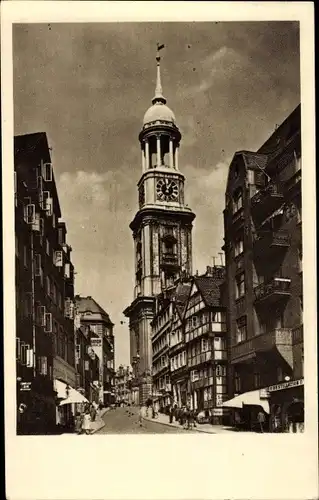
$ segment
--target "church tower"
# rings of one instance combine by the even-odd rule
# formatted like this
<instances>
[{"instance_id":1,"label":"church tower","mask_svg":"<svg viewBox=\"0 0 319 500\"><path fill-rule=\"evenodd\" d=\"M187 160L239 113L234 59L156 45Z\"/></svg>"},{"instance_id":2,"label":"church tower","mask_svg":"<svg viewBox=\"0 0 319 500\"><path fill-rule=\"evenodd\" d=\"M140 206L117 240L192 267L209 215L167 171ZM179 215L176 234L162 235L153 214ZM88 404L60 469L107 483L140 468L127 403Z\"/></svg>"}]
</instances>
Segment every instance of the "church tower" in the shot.
<instances>
[{"instance_id":1,"label":"church tower","mask_svg":"<svg viewBox=\"0 0 319 500\"><path fill-rule=\"evenodd\" d=\"M141 151L142 174L138 184L138 210L130 226L133 233L135 258L135 278L134 301L123 313L129 318L131 362L135 376L140 380L140 402L144 402L150 394L151 388L152 349L151 338L151 322L154 315L155 297L173 284L180 275L192 275L192 225L195 215L185 203L184 188L185 177L179 169L178 157L181 135L173 112L166 104L161 85L160 60L159 52L156 57L157 65L157 74L155 94L150 107L144 115L142 130L139 135Z\"/></svg>"}]
</instances>

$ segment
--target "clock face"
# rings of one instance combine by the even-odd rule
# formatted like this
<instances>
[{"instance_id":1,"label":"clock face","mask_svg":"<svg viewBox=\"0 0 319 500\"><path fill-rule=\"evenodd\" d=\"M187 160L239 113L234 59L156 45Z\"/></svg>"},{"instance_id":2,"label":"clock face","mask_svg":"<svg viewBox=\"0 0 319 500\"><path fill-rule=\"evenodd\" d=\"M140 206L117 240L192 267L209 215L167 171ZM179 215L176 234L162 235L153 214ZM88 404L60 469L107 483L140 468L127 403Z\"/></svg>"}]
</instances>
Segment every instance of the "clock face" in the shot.
<instances>
[{"instance_id":1,"label":"clock face","mask_svg":"<svg viewBox=\"0 0 319 500\"><path fill-rule=\"evenodd\" d=\"M175 181L168 179L160 179L157 183L156 188L157 198L162 201L176 201L178 197L179 191L178 185L177 185Z\"/></svg>"}]
</instances>

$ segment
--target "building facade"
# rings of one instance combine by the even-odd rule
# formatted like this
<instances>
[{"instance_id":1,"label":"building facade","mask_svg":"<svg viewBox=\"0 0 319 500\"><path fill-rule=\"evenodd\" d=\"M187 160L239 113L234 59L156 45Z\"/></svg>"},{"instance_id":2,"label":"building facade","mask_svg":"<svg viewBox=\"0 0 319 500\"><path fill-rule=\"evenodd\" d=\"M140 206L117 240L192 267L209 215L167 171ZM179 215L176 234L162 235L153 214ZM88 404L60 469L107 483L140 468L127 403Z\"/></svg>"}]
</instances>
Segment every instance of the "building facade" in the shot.
<instances>
[{"instance_id":1,"label":"building facade","mask_svg":"<svg viewBox=\"0 0 319 500\"><path fill-rule=\"evenodd\" d=\"M300 106L298 106L257 152L240 151L236 153L230 165L226 191L226 207L224 213L225 243L224 249L226 254L228 323L231 368L229 380L231 395L242 393L255 389L264 389L261 393L270 403L270 423L276 421L284 430L292 413L298 413L303 405L303 389L302 264L301 199L301 161Z\"/></svg>"},{"instance_id":2,"label":"building facade","mask_svg":"<svg viewBox=\"0 0 319 500\"><path fill-rule=\"evenodd\" d=\"M189 401L190 407L200 412L204 410L213 423L222 424L224 415L228 412L220 406L227 398L228 389L227 378L228 361L227 348L226 311L224 296L225 268L221 266L208 267L205 274L200 276L193 276L192 285L185 312L184 320L185 326L184 330L187 361L189 372Z\"/></svg>"},{"instance_id":3,"label":"building facade","mask_svg":"<svg viewBox=\"0 0 319 500\"><path fill-rule=\"evenodd\" d=\"M59 221L61 213L47 138L45 132L14 137L14 144L16 271L16 349L18 428L18 433L53 433L57 420L57 396L55 380L60 379L75 388L75 362L74 329L73 319L67 314L67 303L74 298L74 276L70 248L65 241L66 229L65 224ZM19 412L22 403L24 410Z\"/></svg>"},{"instance_id":4,"label":"building facade","mask_svg":"<svg viewBox=\"0 0 319 500\"><path fill-rule=\"evenodd\" d=\"M175 289L173 286L157 296L155 306L155 314L151 324L152 330L152 374L153 378L152 385L152 398L156 403L156 408L161 410L168 406L172 401L169 355L171 330L172 326L173 310L173 297L175 294Z\"/></svg>"},{"instance_id":5,"label":"building facade","mask_svg":"<svg viewBox=\"0 0 319 500\"><path fill-rule=\"evenodd\" d=\"M130 383L132 379L132 375L131 371L129 367L125 367L122 365L120 365L115 374L115 387L116 403L121 404L125 404L132 403L131 394L131 385Z\"/></svg>"},{"instance_id":6,"label":"building facade","mask_svg":"<svg viewBox=\"0 0 319 500\"><path fill-rule=\"evenodd\" d=\"M105 405L113 403L115 399L114 386L115 379L114 360L115 352L113 326L114 326L108 314L91 296L83 297L76 295L75 299L76 307L76 311L80 318L80 323L84 330L88 332L88 337L90 341L89 353L91 357L99 359L99 373L94 385L98 387L99 397L99 401Z\"/></svg>"},{"instance_id":7,"label":"building facade","mask_svg":"<svg viewBox=\"0 0 319 500\"><path fill-rule=\"evenodd\" d=\"M157 78L155 94L151 106L144 115L143 126L139 136L142 155L142 174L138 184L138 197L139 209L130 225L133 234L135 258L135 283L133 303L123 312L129 318L131 362L135 376L140 377L140 401L144 401L150 396L152 388L151 368L152 364L151 324L155 311L155 297L165 289L173 284L183 270L191 275L192 269L192 222L195 216L185 202L184 187L185 178L179 169L178 154L181 137L174 114L167 105L162 92L160 72L160 58L157 56Z\"/></svg>"}]
</instances>

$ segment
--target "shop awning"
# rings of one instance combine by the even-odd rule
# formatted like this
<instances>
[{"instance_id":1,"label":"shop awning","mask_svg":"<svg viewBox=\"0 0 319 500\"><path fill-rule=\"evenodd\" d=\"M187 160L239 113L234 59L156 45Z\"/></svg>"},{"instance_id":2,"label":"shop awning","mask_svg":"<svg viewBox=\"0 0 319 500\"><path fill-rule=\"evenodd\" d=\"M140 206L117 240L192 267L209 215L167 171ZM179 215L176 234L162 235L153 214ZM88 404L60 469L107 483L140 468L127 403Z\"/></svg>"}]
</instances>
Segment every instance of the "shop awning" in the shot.
<instances>
[{"instance_id":1,"label":"shop awning","mask_svg":"<svg viewBox=\"0 0 319 500\"><path fill-rule=\"evenodd\" d=\"M60 406L67 404L84 403L88 403L88 401L86 397L76 390L72 388L70 388L68 397L60 402Z\"/></svg>"},{"instance_id":2,"label":"shop awning","mask_svg":"<svg viewBox=\"0 0 319 500\"><path fill-rule=\"evenodd\" d=\"M247 392L239 395L227 401L223 402L220 406L224 407L233 408L241 408L245 405L261 406L266 413L270 413L269 403L267 399L260 399L260 390L255 390L253 391Z\"/></svg>"},{"instance_id":3,"label":"shop awning","mask_svg":"<svg viewBox=\"0 0 319 500\"><path fill-rule=\"evenodd\" d=\"M59 403L60 407L61 405L77 403L88 402L84 395L83 395L75 389L71 387L65 383L57 379L56 378L54 382L55 388L56 393L57 391L57 397L63 400Z\"/></svg>"}]
</instances>

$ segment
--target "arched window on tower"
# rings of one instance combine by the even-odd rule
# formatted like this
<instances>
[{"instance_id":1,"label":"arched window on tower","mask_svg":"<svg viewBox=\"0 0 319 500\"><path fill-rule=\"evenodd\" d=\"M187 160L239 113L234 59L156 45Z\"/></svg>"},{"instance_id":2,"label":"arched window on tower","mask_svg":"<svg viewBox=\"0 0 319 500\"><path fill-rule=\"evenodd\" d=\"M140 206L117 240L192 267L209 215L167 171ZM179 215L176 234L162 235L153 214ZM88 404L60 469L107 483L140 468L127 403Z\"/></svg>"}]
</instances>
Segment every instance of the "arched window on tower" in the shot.
<instances>
[{"instance_id":1,"label":"arched window on tower","mask_svg":"<svg viewBox=\"0 0 319 500\"><path fill-rule=\"evenodd\" d=\"M173 233L173 228L167 228L164 235L162 239L163 245L163 253L166 254L176 254L177 252L177 241Z\"/></svg>"}]
</instances>

